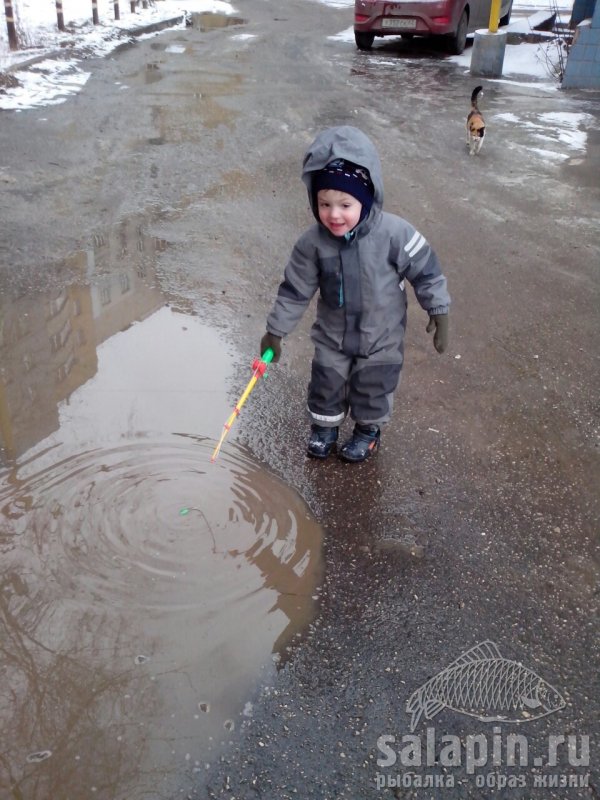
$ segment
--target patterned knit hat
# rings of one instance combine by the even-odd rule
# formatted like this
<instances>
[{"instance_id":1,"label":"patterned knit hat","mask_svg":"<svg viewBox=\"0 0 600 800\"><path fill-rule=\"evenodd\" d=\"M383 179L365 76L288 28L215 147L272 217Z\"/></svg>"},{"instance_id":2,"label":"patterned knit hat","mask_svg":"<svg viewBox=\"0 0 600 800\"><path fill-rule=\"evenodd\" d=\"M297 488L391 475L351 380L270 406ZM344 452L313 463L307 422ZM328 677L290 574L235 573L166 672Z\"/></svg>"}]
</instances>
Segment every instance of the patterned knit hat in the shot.
<instances>
[{"instance_id":1,"label":"patterned knit hat","mask_svg":"<svg viewBox=\"0 0 600 800\"><path fill-rule=\"evenodd\" d=\"M312 185L315 199L319 190L337 190L351 195L362 204L361 221L369 214L373 202L374 188L367 169L351 162L340 159L336 159L328 164L325 168L314 174Z\"/></svg>"}]
</instances>

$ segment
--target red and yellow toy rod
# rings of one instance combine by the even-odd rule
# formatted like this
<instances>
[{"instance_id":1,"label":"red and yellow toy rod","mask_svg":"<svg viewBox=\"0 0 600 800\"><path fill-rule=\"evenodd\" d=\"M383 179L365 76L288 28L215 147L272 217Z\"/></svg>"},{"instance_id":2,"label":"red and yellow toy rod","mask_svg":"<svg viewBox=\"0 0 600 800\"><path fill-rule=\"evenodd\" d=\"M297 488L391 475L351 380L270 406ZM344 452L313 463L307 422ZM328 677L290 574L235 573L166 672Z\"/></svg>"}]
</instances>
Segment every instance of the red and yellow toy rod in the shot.
<instances>
[{"instance_id":1,"label":"red and yellow toy rod","mask_svg":"<svg viewBox=\"0 0 600 800\"><path fill-rule=\"evenodd\" d=\"M220 439L211 457L211 462L215 462L218 456L223 443L233 424L239 415L242 408L259 379L264 375L268 365L274 357L274 351L269 347L263 354L261 359L255 359L252 366L253 370L253 374L246 388L239 399L233 411L225 423L223 429Z\"/></svg>"}]
</instances>

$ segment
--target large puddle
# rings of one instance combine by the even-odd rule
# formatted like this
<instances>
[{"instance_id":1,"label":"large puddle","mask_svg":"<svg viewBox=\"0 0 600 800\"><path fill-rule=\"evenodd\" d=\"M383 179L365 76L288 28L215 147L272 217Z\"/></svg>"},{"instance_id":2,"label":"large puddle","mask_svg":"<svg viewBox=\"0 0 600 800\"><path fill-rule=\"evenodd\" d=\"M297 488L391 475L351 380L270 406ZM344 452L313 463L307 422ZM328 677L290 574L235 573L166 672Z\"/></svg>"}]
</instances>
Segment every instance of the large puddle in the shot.
<instances>
[{"instance_id":1,"label":"large puddle","mask_svg":"<svg viewBox=\"0 0 600 800\"><path fill-rule=\"evenodd\" d=\"M122 249L103 243L112 252L110 271L98 277L98 251L80 255L88 279L62 291L28 297L0 307L0 431L4 454L0 474L0 607L2 695L0 721L5 737L0 768L0 797L45 800L52 798L165 798L198 796L199 776L252 710L249 700L259 681L275 668L276 656L314 615L316 589L321 576L321 531L299 498L232 442L226 443L215 465L209 458L233 401L226 388L231 358L220 337L202 320L167 307L139 255L162 245L148 239L138 242L136 267L115 270Z\"/></svg>"}]
</instances>

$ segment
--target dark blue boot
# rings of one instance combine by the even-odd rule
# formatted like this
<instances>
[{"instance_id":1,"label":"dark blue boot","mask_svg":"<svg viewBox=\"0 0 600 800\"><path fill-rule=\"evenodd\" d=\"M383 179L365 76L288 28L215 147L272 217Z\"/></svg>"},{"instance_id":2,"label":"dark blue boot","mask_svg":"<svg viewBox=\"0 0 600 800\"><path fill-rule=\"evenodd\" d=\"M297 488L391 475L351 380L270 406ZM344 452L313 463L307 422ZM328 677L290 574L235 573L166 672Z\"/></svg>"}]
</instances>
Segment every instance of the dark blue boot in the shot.
<instances>
[{"instance_id":1,"label":"dark blue boot","mask_svg":"<svg viewBox=\"0 0 600 800\"><path fill-rule=\"evenodd\" d=\"M324 459L328 457L332 449L338 438L338 427L324 427L314 424L311 426L311 433L307 450L307 455L314 458Z\"/></svg>"},{"instance_id":2,"label":"dark blue boot","mask_svg":"<svg viewBox=\"0 0 600 800\"><path fill-rule=\"evenodd\" d=\"M360 425L356 423L352 436L342 447L339 454L340 458L348 462L361 462L368 458L371 454L376 452L379 447L380 441L380 428L376 425Z\"/></svg>"}]
</instances>

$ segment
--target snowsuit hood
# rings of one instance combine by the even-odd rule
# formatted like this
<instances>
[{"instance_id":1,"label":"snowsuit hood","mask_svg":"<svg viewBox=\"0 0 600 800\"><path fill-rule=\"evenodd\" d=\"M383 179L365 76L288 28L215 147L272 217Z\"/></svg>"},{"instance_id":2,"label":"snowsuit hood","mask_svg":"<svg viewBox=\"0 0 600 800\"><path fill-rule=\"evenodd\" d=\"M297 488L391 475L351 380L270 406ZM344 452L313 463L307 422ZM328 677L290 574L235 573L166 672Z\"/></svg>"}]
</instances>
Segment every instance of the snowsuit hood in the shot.
<instances>
[{"instance_id":1,"label":"snowsuit hood","mask_svg":"<svg viewBox=\"0 0 600 800\"><path fill-rule=\"evenodd\" d=\"M353 126L338 126L327 129L319 134L307 150L303 160L302 179L307 188L310 206L317 221L319 220L313 189L313 175L323 169L334 159L344 159L367 169L374 187L373 205L368 216L359 225L361 233L369 228L374 220L381 212L383 204L383 180L380 160L374 144L363 132Z\"/></svg>"}]
</instances>

